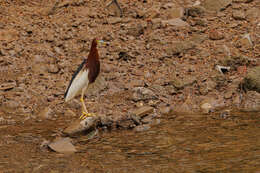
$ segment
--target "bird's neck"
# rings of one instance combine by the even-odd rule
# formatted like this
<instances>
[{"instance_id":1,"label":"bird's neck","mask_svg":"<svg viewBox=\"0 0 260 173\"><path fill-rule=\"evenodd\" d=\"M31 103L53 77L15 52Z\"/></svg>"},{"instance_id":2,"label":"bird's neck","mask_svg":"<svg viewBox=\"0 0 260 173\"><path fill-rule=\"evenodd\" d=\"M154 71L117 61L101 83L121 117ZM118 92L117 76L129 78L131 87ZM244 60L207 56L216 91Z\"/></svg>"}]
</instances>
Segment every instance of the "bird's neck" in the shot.
<instances>
[{"instance_id":1,"label":"bird's neck","mask_svg":"<svg viewBox=\"0 0 260 173\"><path fill-rule=\"evenodd\" d=\"M89 54L88 59L92 59L99 60L99 57L97 47L93 46L95 47L92 46Z\"/></svg>"}]
</instances>

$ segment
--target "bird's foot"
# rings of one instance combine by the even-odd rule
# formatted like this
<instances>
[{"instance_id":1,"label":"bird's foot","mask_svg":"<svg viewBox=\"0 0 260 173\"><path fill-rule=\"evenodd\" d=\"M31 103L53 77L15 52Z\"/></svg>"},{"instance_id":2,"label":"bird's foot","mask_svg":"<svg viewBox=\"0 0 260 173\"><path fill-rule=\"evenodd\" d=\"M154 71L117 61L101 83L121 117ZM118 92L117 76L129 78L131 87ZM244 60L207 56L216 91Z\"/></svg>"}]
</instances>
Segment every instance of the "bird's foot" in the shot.
<instances>
[{"instance_id":1,"label":"bird's foot","mask_svg":"<svg viewBox=\"0 0 260 173\"><path fill-rule=\"evenodd\" d=\"M82 112L82 114L79 119L82 120L86 119L88 117L95 116L95 114L93 113Z\"/></svg>"}]
</instances>

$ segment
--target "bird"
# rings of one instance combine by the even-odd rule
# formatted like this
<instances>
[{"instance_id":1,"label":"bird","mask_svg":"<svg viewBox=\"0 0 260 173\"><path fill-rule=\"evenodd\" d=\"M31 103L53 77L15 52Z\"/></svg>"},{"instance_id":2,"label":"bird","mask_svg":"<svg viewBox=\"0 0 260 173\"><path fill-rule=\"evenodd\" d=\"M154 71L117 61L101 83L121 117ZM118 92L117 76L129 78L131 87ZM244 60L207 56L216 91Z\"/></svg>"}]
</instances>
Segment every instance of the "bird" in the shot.
<instances>
[{"instance_id":1,"label":"bird","mask_svg":"<svg viewBox=\"0 0 260 173\"><path fill-rule=\"evenodd\" d=\"M64 95L65 102L67 102L71 100L81 93L81 97L80 99L82 106L82 114L79 119L84 119L88 117L88 116L92 116L96 115L88 112L84 101L84 95L85 93L88 89L90 85L94 83L100 72L100 65L99 56L97 48L98 44L103 43L107 43L102 40L100 40L96 38L94 38L91 44L91 48L87 58L84 58L83 62L81 63L73 75L68 86Z\"/></svg>"}]
</instances>

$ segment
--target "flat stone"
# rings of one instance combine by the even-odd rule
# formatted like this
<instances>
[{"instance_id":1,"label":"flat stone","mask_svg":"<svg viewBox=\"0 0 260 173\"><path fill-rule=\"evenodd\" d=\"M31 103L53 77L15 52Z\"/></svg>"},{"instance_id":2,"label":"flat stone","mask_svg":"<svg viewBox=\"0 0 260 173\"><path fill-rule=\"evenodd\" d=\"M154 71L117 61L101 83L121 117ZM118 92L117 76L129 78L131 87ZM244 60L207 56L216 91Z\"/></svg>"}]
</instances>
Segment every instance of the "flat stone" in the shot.
<instances>
[{"instance_id":1,"label":"flat stone","mask_svg":"<svg viewBox=\"0 0 260 173\"><path fill-rule=\"evenodd\" d=\"M94 128L98 120L97 116L90 116L92 117L88 117L83 120L78 119L70 124L63 132L65 134L70 135L74 135L78 133L80 133L89 129Z\"/></svg>"},{"instance_id":2,"label":"flat stone","mask_svg":"<svg viewBox=\"0 0 260 173\"><path fill-rule=\"evenodd\" d=\"M151 128L149 124L144 124L146 125L140 125L135 127L134 130L135 131L140 132L149 130Z\"/></svg>"},{"instance_id":3,"label":"flat stone","mask_svg":"<svg viewBox=\"0 0 260 173\"><path fill-rule=\"evenodd\" d=\"M121 22L122 20L122 18L118 17L111 17L107 19L107 23L110 24L116 24Z\"/></svg>"},{"instance_id":4,"label":"flat stone","mask_svg":"<svg viewBox=\"0 0 260 173\"><path fill-rule=\"evenodd\" d=\"M71 139L67 137L65 138L59 138L55 140L49 144L48 145L51 149L57 152L67 154L75 153L77 151L73 144L71 143Z\"/></svg>"},{"instance_id":5,"label":"flat stone","mask_svg":"<svg viewBox=\"0 0 260 173\"><path fill-rule=\"evenodd\" d=\"M212 40L220 40L224 38L224 37L223 33L215 29L211 29L209 32L209 38Z\"/></svg>"},{"instance_id":6,"label":"flat stone","mask_svg":"<svg viewBox=\"0 0 260 173\"><path fill-rule=\"evenodd\" d=\"M144 87L137 87L133 88L134 93L133 94L133 99L134 101L138 101L156 99L157 97L152 90L149 89Z\"/></svg>"},{"instance_id":7,"label":"flat stone","mask_svg":"<svg viewBox=\"0 0 260 173\"><path fill-rule=\"evenodd\" d=\"M43 119L47 119L51 117L51 113L52 111L50 107L45 107L44 109L39 112L38 117L42 118Z\"/></svg>"},{"instance_id":8,"label":"flat stone","mask_svg":"<svg viewBox=\"0 0 260 173\"><path fill-rule=\"evenodd\" d=\"M233 2L231 1L233 0L205 0L202 4L202 5L206 10L213 11L219 11L224 9Z\"/></svg>"},{"instance_id":9,"label":"flat stone","mask_svg":"<svg viewBox=\"0 0 260 173\"><path fill-rule=\"evenodd\" d=\"M175 18L177 19L163 20L162 22L162 26L168 26L181 27L185 27L189 26L189 24L181 19L179 18Z\"/></svg>"},{"instance_id":10,"label":"flat stone","mask_svg":"<svg viewBox=\"0 0 260 173\"><path fill-rule=\"evenodd\" d=\"M132 113L137 116L142 118L143 117L151 113L153 113L154 109L153 107L149 106L145 106L141 107L133 111Z\"/></svg>"},{"instance_id":11,"label":"flat stone","mask_svg":"<svg viewBox=\"0 0 260 173\"><path fill-rule=\"evenodd\" d=\"M166 47L166 53L169 55L178 55L178 54L186 52L188 50L195 48L195 46L196 46L194 42L188 41L175 41L177 42L173 42L167 49Z\"/></svg>"},{"instance_id":12,"label":"flat stone","mask_svg":"<svg viewBox=\"0 0 260 173\"><path fill-rule=\"evenodd\" d=\"M246 19L246 15L244 11L242 10L233 10L233 11L232 15L234 19L239 20L245 20Z\"/></svg>"}]
</instances>

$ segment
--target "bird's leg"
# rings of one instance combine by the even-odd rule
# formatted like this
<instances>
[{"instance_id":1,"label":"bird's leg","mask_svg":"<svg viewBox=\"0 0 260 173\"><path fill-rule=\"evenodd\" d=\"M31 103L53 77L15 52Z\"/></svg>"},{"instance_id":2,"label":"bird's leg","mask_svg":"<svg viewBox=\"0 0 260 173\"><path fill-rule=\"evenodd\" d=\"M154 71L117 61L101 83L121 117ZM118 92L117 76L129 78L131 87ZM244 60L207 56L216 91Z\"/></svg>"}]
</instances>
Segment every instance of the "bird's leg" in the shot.
<instances>
[{"instance_id":1,"label":"bird's leg","mask_svg":"<svg viewBox=\"0 0 260 173\"><path fill-rule=\"evenodd\" d=\"M86 106L84 100L84 95L86 88L83 88L82 91L80 100L82 104L82 115L80 117L81 121L82 120L89 116L93 116L95 114L89 113L88 112L86 108Z\"/></svg>"}]
</instances>

